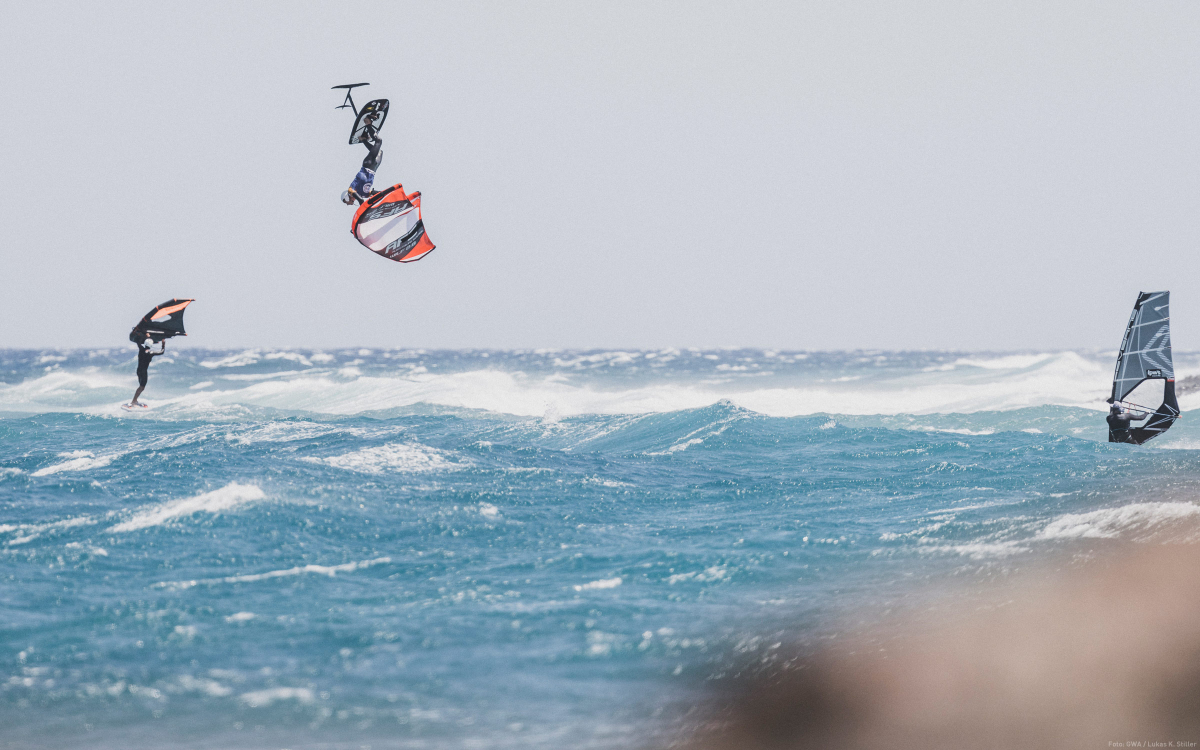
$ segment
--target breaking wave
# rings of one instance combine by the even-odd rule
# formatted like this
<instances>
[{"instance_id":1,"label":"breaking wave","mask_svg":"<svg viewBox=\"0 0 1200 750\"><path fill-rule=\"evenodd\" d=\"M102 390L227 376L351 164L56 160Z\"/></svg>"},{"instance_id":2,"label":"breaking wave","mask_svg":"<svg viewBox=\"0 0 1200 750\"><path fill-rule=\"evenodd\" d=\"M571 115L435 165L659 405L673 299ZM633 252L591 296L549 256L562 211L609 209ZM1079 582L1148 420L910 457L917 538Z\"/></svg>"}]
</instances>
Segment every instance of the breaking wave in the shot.
<instances>
[{"instance_id":1,"label":"breaking wave","mask_svg":"<svg viewBox=\"0 0 1200 750\"><path fill-rule=\"evenodd\" d=\"M877 415L999 412L1049 405L1102 410L1111 375L1110 355L1082 352L961 356L950 353L789 353L749 350L572 353L568 352L450 352L349 350L344 352L284 351L182 352L154 365L149 392L152 409L140 418L242 417L255 410L344 415L428 405L552 419L584 414L639 414L679 411L727 401L760 414L785 417L814 414ZM0 412L68 411L130 417L116 408L133 385L131 356L106 350L58 357L47 371L16 383L0 384ZM1200 370L1200 361L1177 353L1177 371ZM1200 393L1184 397L1184 406L1200 405Z\"/></svg>"}]
</instances>

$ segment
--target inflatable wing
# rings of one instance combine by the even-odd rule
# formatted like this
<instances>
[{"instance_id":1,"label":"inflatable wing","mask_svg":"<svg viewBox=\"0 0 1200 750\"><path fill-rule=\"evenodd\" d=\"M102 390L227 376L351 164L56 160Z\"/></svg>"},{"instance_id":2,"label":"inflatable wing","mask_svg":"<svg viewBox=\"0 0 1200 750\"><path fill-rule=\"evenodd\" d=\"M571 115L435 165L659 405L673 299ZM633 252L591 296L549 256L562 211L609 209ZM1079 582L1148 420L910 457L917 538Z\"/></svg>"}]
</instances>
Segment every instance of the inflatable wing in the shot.
<instances>
[{"instance_id":1,"label":"inflatable wing","mask_svg":"<svg viewBox=\"0 0 1200 750\"><path fill-rule=\"evenodd\" d=\"M412 262L420 259L436 248L426 234L421 216L420 193L405 194L402 185L398 184L374 195L360 206L353 217L351 231L360 243L381 256L400 262Z\"/></svg>"},{"instance_id":2,"label":"inflatable wing","mask_svg":"<svg viewBox=\"0 0 1200 750\"><path fill-rule=\"evenodd\" d=\"M168 338L180 335L187 335L184 329L183 318L184 310L194 299L181 299L175 298L159 305L146 314L132 330L130 334L130 340L140 345L146 338L150 338L156 343Z\"/></svg>"}]
</instances>

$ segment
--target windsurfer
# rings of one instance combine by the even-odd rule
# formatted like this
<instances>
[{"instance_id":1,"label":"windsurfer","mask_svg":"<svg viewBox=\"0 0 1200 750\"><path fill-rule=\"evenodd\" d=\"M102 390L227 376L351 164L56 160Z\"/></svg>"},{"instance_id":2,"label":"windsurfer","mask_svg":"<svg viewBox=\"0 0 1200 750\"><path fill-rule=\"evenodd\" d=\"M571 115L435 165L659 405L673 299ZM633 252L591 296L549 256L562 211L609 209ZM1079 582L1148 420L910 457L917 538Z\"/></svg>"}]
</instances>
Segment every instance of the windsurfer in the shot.
<instances>
[{"instance_id":1,"label":"windsurfer","mask_svg":"<svg viewBox=\"0 0 1200 750\"><path fill-rule=\"evenodd\" d=\"M378 115L370 114L364 119L364 129L360 141L368 148L368 154L363 160L361 168L353 180L348 190L344 191L342 195L342 201L347 205L352 205L356 202L361 203L368 199L373 193L372 187L375 174L382 160L382 141L374 125Z\"/></svg>"},{"instance_id":2,"label":"windsurfer","mask_svg":"<svg viewBox=\"0 0 1200 750\"><path fill-rule=\"evenodd\" d=\"M147 338L144 343L139 344L137 374L139 385L129 406L140 406L138 399L146 386L148 381L148 368L153 357L161 355L165 353L165 338L161 342L161 349L157 352L153 352L151 348L152 344L152 339Z\"/></svg>"},{"instance_id":3,"label":"windsurfer","mask_svg":"<svg viewBox=\"0 0 1200 750\"><path fill-rule=\"evenodd\" d=\"M1133 414L1128 410L1124 409L1120 403L1113 403L1106 419L1109 427L1109 442L1126 443L1134 442L1130 433L1130 428Z\"/></svg>"}]
</instances>

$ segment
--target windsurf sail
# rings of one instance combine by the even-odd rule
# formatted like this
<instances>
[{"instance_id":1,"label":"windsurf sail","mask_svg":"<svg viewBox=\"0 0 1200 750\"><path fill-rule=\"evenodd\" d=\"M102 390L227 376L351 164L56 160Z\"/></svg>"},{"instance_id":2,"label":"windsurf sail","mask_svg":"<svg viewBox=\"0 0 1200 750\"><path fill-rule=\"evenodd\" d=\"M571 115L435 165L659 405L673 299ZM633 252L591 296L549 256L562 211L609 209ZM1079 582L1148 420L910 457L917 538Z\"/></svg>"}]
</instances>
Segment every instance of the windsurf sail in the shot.
<instances>
[{"instance_id":1,"label":"windsurf sail","mask_svg":"<svg viewBox=\"0 0 1200 750\"><path fill-rule=\"evenodd\" d=\"M360 206L353 217L351 231L361 244L381 256L400 262L412 262L422 258L436 248L425 232L421 212L421 193L405 194L402 185L397 184L372 196Z\"/></svg>"},{"instance_id":2,"label":"windsurf sail","mask_svg":"<svg viewBox=\"0 0 1200 750\"><path fill-rule=\"evenodd\" d=\"M1169 291L1139 293L1122 342L1115 367L1111 397L1107 401L1115 407L1109 419L1110 428L1109 441L1141 444L1166 431L1180 415L1176 398L1169 321ZM1132 424L1143 420L1144 424L1136 426ZM1120 416L1119 424L1113 421Z\"/></svg>"},{"instance_id":3,"label":"windsurf sail","mask_svg":"<svg viewBox=\"0 0 1200 750\"><path fill-rule=\"evenodd\" d=\"M156 306L142 318L130 333L130 340L141 345L148 337L157 343L166 338L183 335L187 335L184 328L183 316L185 309L195 300L175 298Z\"/></svg>"}]
</instances>

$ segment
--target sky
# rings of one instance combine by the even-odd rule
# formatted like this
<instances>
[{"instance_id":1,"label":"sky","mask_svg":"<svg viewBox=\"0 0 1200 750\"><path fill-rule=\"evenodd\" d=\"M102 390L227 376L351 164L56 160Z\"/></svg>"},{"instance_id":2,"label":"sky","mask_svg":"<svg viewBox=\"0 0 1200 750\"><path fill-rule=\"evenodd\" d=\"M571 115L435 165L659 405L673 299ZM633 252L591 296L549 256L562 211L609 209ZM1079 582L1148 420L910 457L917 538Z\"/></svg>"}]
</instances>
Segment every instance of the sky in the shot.
<instances>
[{"instance_id":1,"label":"sky","mask_svg":"<svg viewBox=\"0 0 1200 750\"><path fill-rule=\"evenodd\" d=\"M196 347L652 348L745 346L790 349L1116 349L1138 291L1172 290L1174 346L1200 350L1200 274L1193 272L1200 231L1200 4L1193 2L830 2L23 3L6 6L0 36L0 348L129 346L127 332L155 303L192 296L186 345ZM352 210L338 201L366 152L347 143L352 117L331 85L370 81L355 99L390 98L377 187L398 183L422 193L425 226L438 249L418 263L398 264L373 255L348 233Z\"/></svg>"}]
</instances>

